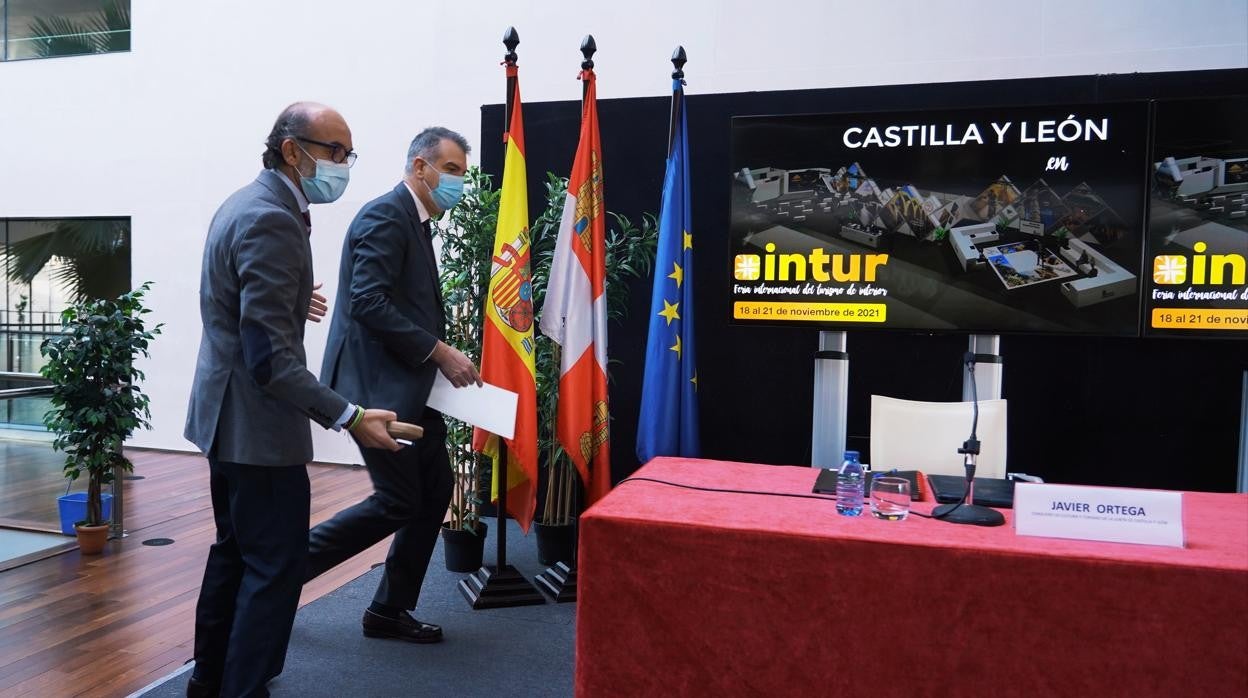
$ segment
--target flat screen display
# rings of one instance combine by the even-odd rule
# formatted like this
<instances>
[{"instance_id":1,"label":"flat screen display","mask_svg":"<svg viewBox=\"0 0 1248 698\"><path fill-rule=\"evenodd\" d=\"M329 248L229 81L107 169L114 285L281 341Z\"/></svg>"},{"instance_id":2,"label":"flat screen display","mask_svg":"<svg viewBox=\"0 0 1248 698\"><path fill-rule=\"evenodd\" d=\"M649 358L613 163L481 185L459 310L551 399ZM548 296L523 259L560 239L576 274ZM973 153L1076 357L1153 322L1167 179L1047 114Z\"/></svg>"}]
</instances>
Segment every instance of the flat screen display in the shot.
<instances>
[{"instance_id":1,"label":"flat screen display","mask_svg":"<svg viewBox=\"0 0 1248 698\"><path fill-rule=\"evenodd\" d=\"M730 271L733 323L818 326L824 329L873 328L927 331L1138 335L1146 194L1149 178L1148 102L916 111L737 117L732 121Z\"/></svg>"},{"instance_id":2,"label":"flat screen display","mask_svg":"<svg viewBox=\"0 0 1248 698\"><path fill-rule=\"evenodd\" d=\"M1248 338L1248 121L1248 96L1210 99L1156 101L1155 105L1153 159L1146 258L1144 331L1146 335L1236 338Z\"/></svg>"}]
</instances>

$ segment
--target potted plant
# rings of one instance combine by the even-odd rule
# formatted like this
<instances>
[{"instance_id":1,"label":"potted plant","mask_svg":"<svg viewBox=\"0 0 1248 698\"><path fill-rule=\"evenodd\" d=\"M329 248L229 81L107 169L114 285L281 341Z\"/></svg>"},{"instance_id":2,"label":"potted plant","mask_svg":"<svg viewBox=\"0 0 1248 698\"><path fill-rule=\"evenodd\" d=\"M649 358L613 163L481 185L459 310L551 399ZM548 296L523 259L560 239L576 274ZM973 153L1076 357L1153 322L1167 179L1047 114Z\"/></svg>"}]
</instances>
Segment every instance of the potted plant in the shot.
<instances>
[{"instance_id":1,"label":"potted plant","mask_svg":"<svg viewBox=\"0 0 1248 698\"><path fill-rule=\"evenodd\" d=\"M492 189L490 177L475 166L468 170L464 198L438 227L442 243L440 263L443 302L447 315L446 340L479 364L481 352L481 334L501 192ZM535 367L538 398L539 448L546 473L546 501L535 524L543 564L571 557L571 526L574 515L573 488L579 487L575 469L563 452L554 433L560 370L558 346L539 333L536 337ZM448 417L448 449L455 478L449 517L442 530L448 570L470 572L481 567L486 526L481 517L488 460L472 450L472 426ZM613 214L607 237L607 291L609 320L619 320L626 313L629 279L648 277L657 250L657 225L653 215L644 214L640 230L624 216ZM534 299L538 308L543 301L566 196L567 179L547 172L545 209L531 225Z\"/></svg>"},{"instance_id":2,"label":"potted plant","mask_svg":"<svg viewBox=\"0 0 1248 698\"><path fill-rule=\"evenodd\" d=\"M572 548L572 523L575 488L579 487L579 480L572 462L568 459L556 435L558 388L561 371L560 346L539 332L535 337L535 376L537 384L537 395L539 466L545 476L544 502L534 522L540 564L550 565L561 560L570 560ZM566 196L567 179L547 173L545 208L532 225L533 289L535 308L543 308Z\"/></svg>"},{"instance_id":3,"label":"potted plant","mask_svg":"<svg viewBox=\"0 0 1248 698\"><path fill-rule=\"evenodd\" d=\"M137 427L149 427L149 400L136 383L146 377L133 363L137 355L148 356L148 345L161 331L161 324L148 330L143 316L150 312L141 303L150 286L149 282L114 299L80 299L61 313L62 333L44 340L39 350L47 361L39 373L53 383L49 409L42 421L55 436L52 448L65 453L64 475L72 482L86 474L88 484L85 520L76 524L80 548L84 554L100 553L107 537L109 523L102 514L101 486L112 482L117 471L132 471L133 465L122 453L122 445Z\"/></svg>"},{"instance_id":4,"label":"potted plant","mask_svg":"<svg viewBox=\"0 0 1248 698\"><path fill-rule=\"evenodd\" d=\"M573 536L572 531L581 486L575 467L560 444L555 432L561 367L559 346L541 334L536 339L535 369L538 391L539 450L546 477L544 504L535 522L539 562L548 565L572 559ZM627 314L630 281L649 277L655 258L658 239L657 222L651 214L643 214L640 229L622 214L608 212L610 217L606 234L606 288L608 321L619 321ZM536 306L540 309L543 304L566 197L567 180L548 172L546 186L546 208L533 224L534 296Z\"/></svg>"},{"instance_id":5,"label":"potted plant","mask_svg":"<svg viewBox=\"0 0 1248 698\"><path fill-rule=\"evenodd\" d=\"M474 165L467 173L464 197L443 222L435 222L441 238L440 277L446 320L445 341L465 353L476 365L480 365L484 303L488 290L490 268L501 193L491 188L490 178ZM442 533L447 569L457 572L472 572L481 567L487 526L481 519L485 458L472 450L473 428L470 424L447 417L447 445L453 476L453 487L449 520L443 524Z\"/></svg>"}]
</instances>

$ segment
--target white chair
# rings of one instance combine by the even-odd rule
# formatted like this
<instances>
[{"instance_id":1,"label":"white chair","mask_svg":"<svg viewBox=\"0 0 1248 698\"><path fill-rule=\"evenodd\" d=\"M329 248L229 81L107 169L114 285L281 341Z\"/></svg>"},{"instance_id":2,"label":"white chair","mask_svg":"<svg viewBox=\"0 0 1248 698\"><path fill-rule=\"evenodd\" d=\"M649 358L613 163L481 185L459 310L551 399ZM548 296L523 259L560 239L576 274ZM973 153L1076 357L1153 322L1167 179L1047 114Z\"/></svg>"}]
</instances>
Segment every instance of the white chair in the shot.
<instances>
[{"instance_id":1,"label":"white chair","mask_svg":"<svg viewBox=\"0 0 1248 698\"><path fill-rule=\"evenodd\" d=\"M971 433L973 406L972 402L929 402L904 400L872 394L870 428L870 464L873 472L891 469L921 471L928 474L965 476L964 457L958 450ZM1006 474L1006 449L1007 401L1003 399L979 401L979 417L976 432L981 445L981 452L977 459L976 477L1004 478Z\"/></svg>"}]
</instances>

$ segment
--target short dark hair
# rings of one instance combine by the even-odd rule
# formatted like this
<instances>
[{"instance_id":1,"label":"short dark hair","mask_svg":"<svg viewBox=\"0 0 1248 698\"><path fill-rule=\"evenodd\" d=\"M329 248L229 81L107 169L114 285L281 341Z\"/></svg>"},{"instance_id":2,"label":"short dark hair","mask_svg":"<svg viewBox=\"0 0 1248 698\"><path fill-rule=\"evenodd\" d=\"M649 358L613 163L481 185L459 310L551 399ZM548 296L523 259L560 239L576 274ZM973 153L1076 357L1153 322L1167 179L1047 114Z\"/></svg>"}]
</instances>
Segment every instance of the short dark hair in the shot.
<instances>
[{"instance_id":1,"label":"short dark hair","mask_svg":"<svg viewBox=\"0 0 1248 698\"><path fill-rule=\"evenodd\" d=\"M466 139L458 133L444 127L429 127L420 132L412 141L407 152L407 159L405 165L405 174L412 174L412 162L415 157L421 157L428 162L439 153L442 140L450 140L460 147L467 156L471 151L471 147Z\"/></svg>"},{"instance_id":2,"label":"short dark hair","mask_svg":"<svg viewBox=\"0 0 1248 698\"><path fill-rule=\"evenodd\" d=\"M262 155L262 161L265 169L275 169L285 161L280 147L286 138L298 138L307 136L311 119L311 111L305 102L298 102L290 105L281 112L265 142L266 149Z\"/></svg>"}]
</instances>

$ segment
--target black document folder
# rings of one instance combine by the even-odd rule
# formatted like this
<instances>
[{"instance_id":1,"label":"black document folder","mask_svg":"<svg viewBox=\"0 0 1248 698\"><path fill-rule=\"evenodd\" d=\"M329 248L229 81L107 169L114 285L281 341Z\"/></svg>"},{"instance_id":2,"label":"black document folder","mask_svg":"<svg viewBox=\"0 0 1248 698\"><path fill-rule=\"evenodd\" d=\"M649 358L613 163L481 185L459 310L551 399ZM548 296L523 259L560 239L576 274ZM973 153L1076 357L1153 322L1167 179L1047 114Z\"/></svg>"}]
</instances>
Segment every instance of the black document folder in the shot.
<instances>
[{"instance_id":1,"label":"black document folder","mask_svg":"<svg viewBox=\"0 0 1248 698\"><path fill-rule=\"evenodd\" d=\"M885 471L875 472L869 471L864 473L864 497L869 497L871 480L873 476L887 476L904 478L910 482L910 497L912 501L918 501L922 499L922 494L919 475L918 471ZM813 493L830 494L835 494L838 472L834 469L821 469L818 475L813 489Z\"/></svg>"},{"instance_id":2,"label":"black document folder","mask_svg":"<svg viewBox=\"0 0 1248 698\"><path fill-rule=\"evenodd\" d=\"M1015 481L995 478L974 478L973 504L1001 508L1012 508ZM953 503L958 501L964 493L966 485L966 477L946 475L928 475L927 477L937 503Z\"/></svg>"}]
</instances>

